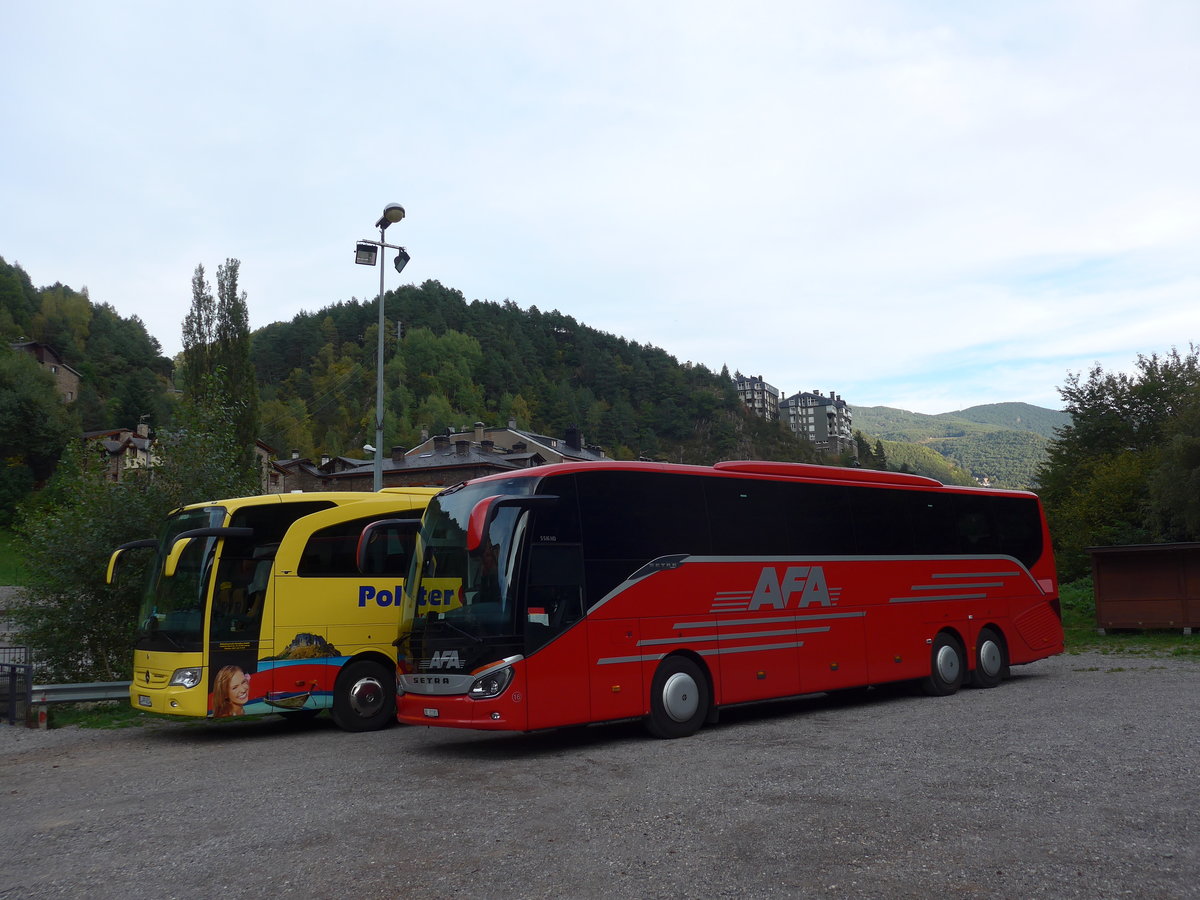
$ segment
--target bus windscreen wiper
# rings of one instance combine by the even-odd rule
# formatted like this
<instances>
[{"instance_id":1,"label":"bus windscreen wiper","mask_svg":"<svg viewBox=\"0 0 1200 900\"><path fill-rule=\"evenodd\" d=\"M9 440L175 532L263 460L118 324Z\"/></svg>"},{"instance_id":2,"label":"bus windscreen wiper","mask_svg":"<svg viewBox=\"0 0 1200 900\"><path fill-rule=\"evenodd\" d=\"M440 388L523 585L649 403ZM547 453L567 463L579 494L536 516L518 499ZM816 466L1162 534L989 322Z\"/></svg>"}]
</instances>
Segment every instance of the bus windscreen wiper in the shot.
<instances>
[{"instance_id":1,"label":"bus windscreen wiper","mask_svg":"<svg viewBox=\"0 0 1200 900\"><path fill-rule=\"evenodd\" d=\"M439 618L436 621L447 626L467 638L478 644L484 644L484 639L469 632L462 627L458 626L444 618Z\"/></svg>"},{"instance_id":2,"label":"bus windscreen wiper","mask_svg":"<svg viewBox=\"0 0 1200 900\"><path fill-rule=\"evenodd\" d=\"M171 636L169 632L160 629L157 616L152 616L147 619L142 628L143 633L152 639L159 637L164 639L179 650L185 650L184 646L177 640Z\"/></svg>"}]
</instances>

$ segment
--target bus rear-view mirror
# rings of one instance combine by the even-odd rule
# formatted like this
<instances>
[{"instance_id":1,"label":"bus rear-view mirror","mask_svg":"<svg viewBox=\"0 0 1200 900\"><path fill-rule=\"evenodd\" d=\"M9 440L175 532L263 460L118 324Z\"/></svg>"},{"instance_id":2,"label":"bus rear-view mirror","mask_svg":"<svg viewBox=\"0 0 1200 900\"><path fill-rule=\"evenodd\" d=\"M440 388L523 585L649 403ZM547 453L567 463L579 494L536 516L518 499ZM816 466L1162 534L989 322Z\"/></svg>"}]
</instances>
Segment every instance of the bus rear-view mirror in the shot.
<instances>
[{"instance_id":1,"label":"bus rear-view mirror","mask_svg":"<svg viewBox=\"0 0 1200 900\"><path fill-rule=\"evenodd\" d=\"M113 584L115 580L120 558L123 553L130 550L153 547L157 546L157 540L153 539L143 539L123 544L116 548L110 557L106 572L106 579L105 583L109 585Z\"/></svg>"},{"instance_id":2,"label":"bus rear-view mirror","mask_svg":"<svg viewBox=\"0 0 1200 900\"><path fill-rule=\"evenodd\" d=\"M164 577L173 577L177 570L180 558L192 539L207 538L252 538L254 534L254 529L246 527L207 527L181 532L176 538L164 564L163 573Z\"/></svg>"},{"instance_id":3,"label":"bus rear-view mirror","mask_svg":"<svg viewBox=\"0 0 1200 900\"><path fill-rule=\"evenodd\" d=\"M468 552L474 553L478 551L495 518L503 508L514 507L522 509L533 509L554 507L560 499L556 496L550 495L498 495L481 500L473 509L469 519L466 545Z\"/></svg>"},{"instance_id":4,"label":"bus rear-view mirror","mask_svg":"<svg viewBox=\"0 0 1200 900\"><path fill-rule=\"evenodd\" d=\"M373 546L381 541L388 542L395 540L399 543L411 548L416 533L421 523L421 518L395 518L376 521L367 524L360 535L356 550L356 563L358 571L363 574L377 574L370 571L374 552Z\"/></svg>"}]
</instances>

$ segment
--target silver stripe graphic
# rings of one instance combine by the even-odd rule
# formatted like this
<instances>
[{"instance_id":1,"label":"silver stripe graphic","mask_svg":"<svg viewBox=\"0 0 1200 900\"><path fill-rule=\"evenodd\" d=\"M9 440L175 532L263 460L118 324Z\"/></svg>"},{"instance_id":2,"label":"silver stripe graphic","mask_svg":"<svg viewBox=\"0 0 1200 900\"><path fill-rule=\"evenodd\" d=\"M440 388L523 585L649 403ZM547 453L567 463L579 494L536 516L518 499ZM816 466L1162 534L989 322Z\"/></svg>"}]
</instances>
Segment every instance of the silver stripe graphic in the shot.
<instances>
[{"instance_id":1,"label":"silver stripe graphic","mask_svg":"<svg viewBox=\"0 0 1200 900\"><path fill-rule=\"evenodd\" d=\"M804 646L804 643L801 641L793 643L784 643L772 645L756 645L733 648L720 648L710 651L702 651L702 655L724 655L758 651L763 650L792 649Z\"/></svg>"},{"instance_id":2,"label":"silver stripe graphic","mask_svg":"<svg viewBox=\"0 0 1200 900\"><path fill-rule=\"evenodd\" d=\"M798 640L797 642L766 645L754 645L732 648L716 648L697 651L700 656L708 657L749 652L800 648L804 646L804 642ZM597 665L650 662L661 660L668 654L658 653L637 656L602 658L597 660Z\"/></svg>"},{"instance_id":3,"label":"silver stripe graphic","mask_svg":"<svg viewBox=\"0 0 1200 900\"><path fill-rule=\"evenodd\" d=\"M986 599L988 594L962 594L960 595L926 596L924 597L901 597L889 598L888 603L926 603L950 600L967 600Z\"/></svg>"},{"instance_id":4,"label":"silver stripe graphic","mask_svg":"<svg viewBox=\"0 0 1200 900\"><path fill-rule=\"evenodd\" d=\"M675 623L671 627L677 630L723 626L774 625L791 622L816 621L831 619L858 618L866 615L865 611L826 613L775 617L771 616L765 617L731 620Z\"/></svg>"},{"instance_id":5,"label":"silver stripe graphic","mask_svg":"<svg viewBox=\"0 0 1200 900\"><path fill-rule=\"evenodd\" d=\"M661 653L657 654L653 654L623 657L603 658L597 660L597 665L647 662L659 660L665 657L667 653Z\"/></svg>"},{"instance_id":6,"label":"silver stripe graphic","mask_svg":"<svg viewBox=\"0 0 1200 900\"><path fill-rule=\"evenodd\" d=\"M952 573L936 573L931 575L932 578L957 578L961 577L965 578L988 577L1015 577L1023 574L1018 571L999 571L997 572L974 572Z\"/></svg>"},{"instance_id":7,"label":"silver stripe graphic","mask_svg":"<svg viewBox=\"0 0 1200 900\"><path fill-rule=\"evenodd\" d=\"M710 642L715 641L751 639L772 636L782 636L806 633L821 633L830 631L829 625L809 628L768 631L748 632L737 634L696 635L689 638L688 642ZM636 646L655 646L669 644L681 644L679 637L669 637L671 638L651 639L638 641Z\"/></svg>"},{"instance_id":8,"label":"silver stripe graphic","mask_svg":"<svg viewBox=\"0 0 1200 900\"><path fill-rule=\"evenodd\" d=\"M951 585L940 584L938 585L911 585L910 590L927 590L934 591L947 589L947 587L951 587L959 589L974 588L981 588L1004 587L1004 582L979 582L977 583L958 583Z\"/></svg>"}]
</instances>

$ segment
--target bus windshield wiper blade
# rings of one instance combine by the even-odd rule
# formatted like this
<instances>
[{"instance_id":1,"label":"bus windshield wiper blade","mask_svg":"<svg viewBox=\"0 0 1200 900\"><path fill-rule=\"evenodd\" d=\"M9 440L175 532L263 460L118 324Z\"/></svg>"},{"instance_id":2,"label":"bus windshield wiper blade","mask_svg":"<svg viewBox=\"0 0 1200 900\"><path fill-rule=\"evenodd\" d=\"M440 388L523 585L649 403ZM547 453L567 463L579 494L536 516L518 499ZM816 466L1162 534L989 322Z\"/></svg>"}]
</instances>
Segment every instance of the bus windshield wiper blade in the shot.
<instances>
[{"instance_id":1,"label":"bus windshield wiper blade","mask_svg":"<svg viewBox=\"0 0 1200 900\"><path fill-rule=\"evenodd\" d=\"M160 629L157 618L151 616L143 626L141 630L144 635L150 639L159 638L163 638L177 649L182 651L186 649L180 642L171 636L169 632Z\"/></svg>"},{"instance_id":2,"label":"bus windshield wiper blade","mask_svg":"<svg viewBox=\"0 0 1200 900\"><path fill-rule=\"evenodd\" d=\"M484 643L483 638L477 636L445 619L437 619L438 622L447 626L451 629L457 632L478 644Z\"/></svg>"}]
</instances>

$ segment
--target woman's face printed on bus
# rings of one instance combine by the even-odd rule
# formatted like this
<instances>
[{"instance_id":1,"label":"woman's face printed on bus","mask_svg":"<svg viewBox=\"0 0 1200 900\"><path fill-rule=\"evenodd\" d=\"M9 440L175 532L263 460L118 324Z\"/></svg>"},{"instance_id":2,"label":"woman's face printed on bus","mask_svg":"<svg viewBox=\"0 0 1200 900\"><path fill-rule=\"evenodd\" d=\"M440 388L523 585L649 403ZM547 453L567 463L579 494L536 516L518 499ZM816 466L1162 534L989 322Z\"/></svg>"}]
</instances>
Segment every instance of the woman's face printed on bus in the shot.
<instances>
[{"instance_id":1,"label":"woman's face printed on bus","mask_svg":"<svg viewBox=\"0 0 1200 900\"><path fill-rule=\"evenodd\" d=\"M229 692L230 699L236 706L244 706L247 702L249 698L250 682L249 676L243 673L237 672L230 681Z\"/></svg>"}]
</instances>

